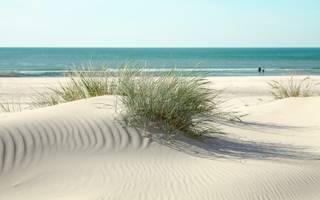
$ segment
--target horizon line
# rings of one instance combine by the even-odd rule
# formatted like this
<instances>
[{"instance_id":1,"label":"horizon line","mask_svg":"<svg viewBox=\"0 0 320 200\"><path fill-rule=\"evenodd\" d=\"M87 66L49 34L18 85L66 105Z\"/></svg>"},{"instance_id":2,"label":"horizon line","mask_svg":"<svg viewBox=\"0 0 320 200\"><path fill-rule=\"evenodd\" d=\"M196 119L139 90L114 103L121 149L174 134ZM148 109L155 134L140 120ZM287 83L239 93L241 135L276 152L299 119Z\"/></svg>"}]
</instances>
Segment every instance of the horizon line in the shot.
<instances>
[{"instance_id":1,"label":"horizon line","mask_svg":"<svg viewBox=\"0 0 320 200\"><path fill-rule=\"evenodd\" d=\"M258 49L261 48L266 48L264 49L271 48L288 48L286 49L293 48L320 48L320 46L316 47L301 46L291 47L268 47L260 46L262 47L238 47L240 46L232 47L182 47L176 46L178 47L124 47L115 47L109 46L111 47L104 47L86 46L79 46L81 47L73 46L64 46L58 47L60 46L54 47L56 46L4 46L0 46L0 48L102 48L112 48L119 49L123 48L132 49L156 49L154 48L163 49L183 49L183 48L187 49L187 48L191 49L192 48L197 49L201 49L220 48L243 48L241 49L249 48L253 49L254 48Z\"/></svg>"}]
</instances>

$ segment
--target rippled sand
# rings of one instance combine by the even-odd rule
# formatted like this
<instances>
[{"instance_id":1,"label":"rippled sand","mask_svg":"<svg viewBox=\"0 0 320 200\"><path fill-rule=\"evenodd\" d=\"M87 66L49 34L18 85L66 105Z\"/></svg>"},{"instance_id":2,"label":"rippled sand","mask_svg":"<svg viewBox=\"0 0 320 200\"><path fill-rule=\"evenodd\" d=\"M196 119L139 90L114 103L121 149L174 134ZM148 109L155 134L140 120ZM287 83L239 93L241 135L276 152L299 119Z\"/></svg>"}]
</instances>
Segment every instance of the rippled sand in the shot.
<instances>
[{"instance_id":1,"label":"rippled sand","mask_svg":"<svg viewBox=\"0 0 320 200\"><path fill-rule=\"evenodd\" d=\"M248 77L246 83L242 77L237 79L225 78L212 79L218 88L226 88L227 97L232 99L224 105L229 108L236 106L238 111L246 115L241 123L222 124L221 129L227 134L207 137L202 141L196 141L186 138L180 137L177 142L166 143L146 136L155 133L124 126L119 120L115 107L116 96L105 96L63 104L57 106L15 113L0 114L0 200L17 200L24 199L45 200L120 199L268 199L320 199L320 120L320 97L300 98L293 98L275 101L265 91L264 79L257 78L254 87ZM17 89L15 94L20 95ZM34 81L42 87L39 82Z\"/></svg>"}]
</instances>

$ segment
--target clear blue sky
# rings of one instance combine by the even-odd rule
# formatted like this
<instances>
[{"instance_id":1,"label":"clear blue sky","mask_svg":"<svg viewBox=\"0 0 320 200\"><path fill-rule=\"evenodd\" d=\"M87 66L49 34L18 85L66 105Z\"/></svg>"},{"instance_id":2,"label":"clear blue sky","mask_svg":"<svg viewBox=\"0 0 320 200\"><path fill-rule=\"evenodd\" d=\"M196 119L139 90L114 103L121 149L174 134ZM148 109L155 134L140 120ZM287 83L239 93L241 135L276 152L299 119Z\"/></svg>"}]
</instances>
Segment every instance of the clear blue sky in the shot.
<instances>
[{"instance_id":1,"label":"clear blue sky","mask_svg":"<svg viewBox=\"0 0 320 200\"><path fill-rule=\"evenodd\" d=\"M320 0L156 0L27 0L0 0L0 46L5 47L13 46L32 47L152 47L320 47Z\"/></svg>"}]
</instances>

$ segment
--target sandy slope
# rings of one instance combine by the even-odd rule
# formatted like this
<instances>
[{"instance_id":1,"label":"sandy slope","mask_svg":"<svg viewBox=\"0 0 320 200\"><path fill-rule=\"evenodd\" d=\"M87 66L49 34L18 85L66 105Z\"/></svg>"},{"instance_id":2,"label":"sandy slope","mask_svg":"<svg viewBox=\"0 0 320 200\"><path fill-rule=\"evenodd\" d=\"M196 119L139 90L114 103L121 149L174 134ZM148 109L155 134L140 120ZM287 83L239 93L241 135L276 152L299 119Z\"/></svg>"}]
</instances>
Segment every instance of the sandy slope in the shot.
<instances>
[{"instance_id":1,"label":"sandy slope","mask_svg":"<svg viewBox=\"0 0 320 200\"><path fill-rule=\"evenodd\" d=\"M293 98L243 106L239 110L247 115L242 123L224 124L220 127L228 134L212 138L207 138L203 141L193 141L184 137L176 143L164 144L142 136L145 132L124 126L115 119L115 96L106 96L35 110L0 115L0 200L31 199L61 200L104 199L296 199L320 199L320 113L320 97L300 98Z\"/></svg>"}]
</instances>

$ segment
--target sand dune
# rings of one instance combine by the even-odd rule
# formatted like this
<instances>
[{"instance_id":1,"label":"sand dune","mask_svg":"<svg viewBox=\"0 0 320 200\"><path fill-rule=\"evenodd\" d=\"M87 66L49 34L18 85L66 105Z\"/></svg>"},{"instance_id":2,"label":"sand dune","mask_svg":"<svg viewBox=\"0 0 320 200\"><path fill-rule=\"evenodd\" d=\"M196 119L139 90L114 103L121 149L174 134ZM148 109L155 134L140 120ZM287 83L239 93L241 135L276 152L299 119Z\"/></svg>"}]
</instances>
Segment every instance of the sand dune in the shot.
<instances>
[{"instance_id":1,"label":"sand dune","mask_svg":"<svg viewBox=\"0 0 320 200\"><path fill-rule=\"evenodd\" d=\"M250 84L252 78L214 78L215 87L226 89L228 97L233 97L227 106L237 105L238 110L246 115L242 123L222 124L221 129L228 134L217 137L209 137L202 141L194 141L183 137L174 143L164 143L142 136L148 134L141 130L127 127L115 119L115 97L109 96L79 101L41 109L0 115L0 199L203 199L320 199L320 193L317 189L320 185L319 161L320 155L320 109L320 97L295 98L273 101L267 91L265 82L272 77L256 78L254 87ZM17 79L4 80L1 88L14 93L5 93L3 98L10 96L28 99L35 91L29 87L45 89L44 79L34 79L26 78L22 89L13 88ZM58 84L58 78L45 81L52 85ZM18 89L25 93L17 93Z\"/></svg>"},{"instance_id":2,"label":"sand dune","mask_svg":"<svg viewBox=\"0 0 320 200\"><path fill-rule=\"evenodd\" d=\"M83 101L59 106L20 113L9 114L2 117L0 130L1 152L0 172L4 173L14 169L28 164L40 159L50 153L59 152L80 152L78 151L92 152L117 151L131 148L136 149L145 148L148 143L142 138L140 133L135 129L126 127L115 121L113 115L109 112L101 113L97 110L92 109L87 102ZM100 106L107 106L102 104Z\"/></svg>"},{"instance_id":3,"label":"sand dune","mask_svg":"<svg viewBox=\"0 0 320 200\"><path fill-rule=\"evenodd\" d=\"M115 96L104 96L41 109L1 115L0 120L0 200L35 199L73 199L77 200L86 199L252 199L320 199L320 160L320 137L319 118L320 97L296 98L277 101L249 107L243 107L242 112L248 113L243 123L233 124L226 124L221 127L228 134L213 138L208 138L204 141L193 141L186 138L180 138L179 142L167 144L143 136L146 132L124 126L116 119L115 106Z\"/></svg>"}]
</instances>

